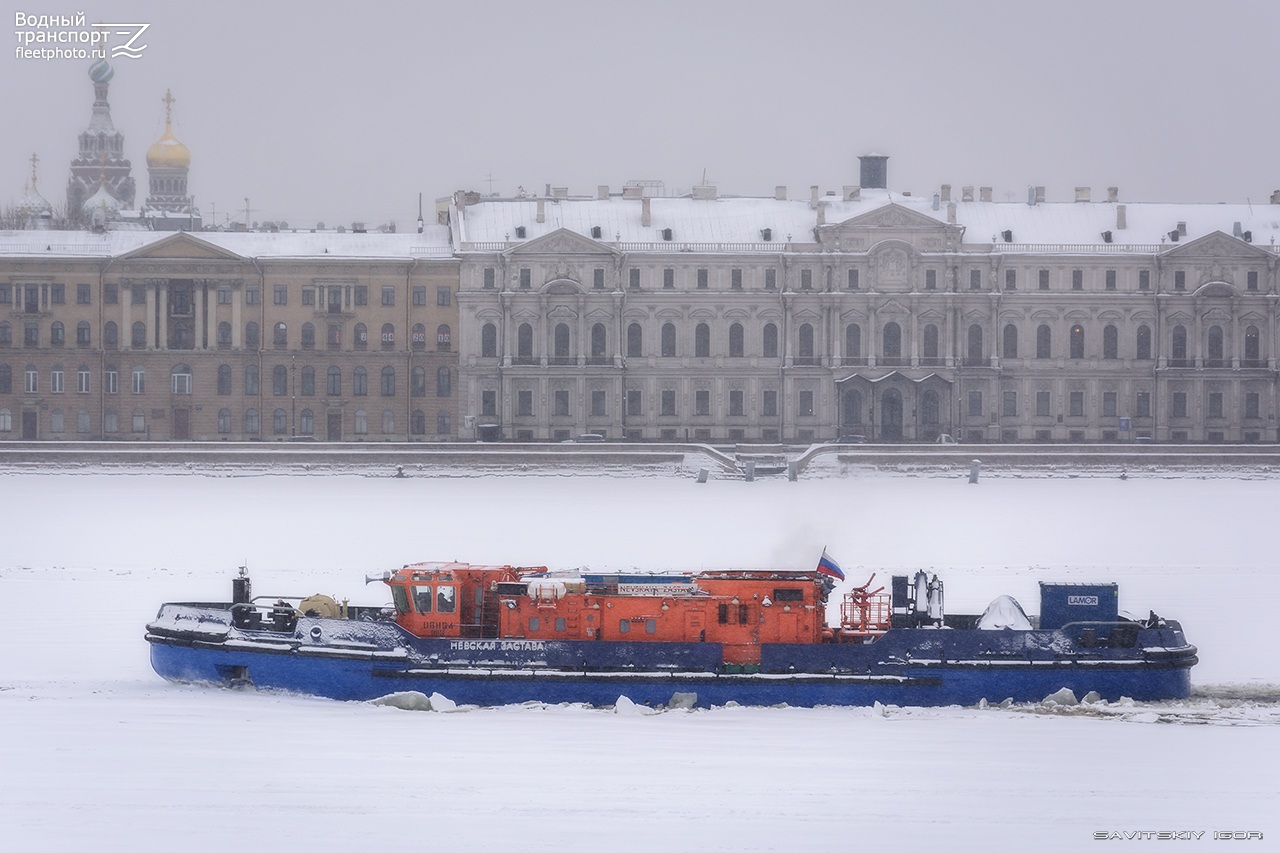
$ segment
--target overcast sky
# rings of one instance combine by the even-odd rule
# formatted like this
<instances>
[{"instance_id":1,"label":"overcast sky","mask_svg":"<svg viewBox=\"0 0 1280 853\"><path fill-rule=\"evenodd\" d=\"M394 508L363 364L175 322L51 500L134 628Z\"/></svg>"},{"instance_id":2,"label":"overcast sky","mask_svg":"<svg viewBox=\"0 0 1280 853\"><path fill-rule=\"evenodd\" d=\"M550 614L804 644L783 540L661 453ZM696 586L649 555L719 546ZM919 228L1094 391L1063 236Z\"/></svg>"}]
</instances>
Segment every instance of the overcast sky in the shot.
<instances>
[{"instance_id":1,"label":"overcast sky","mask_svg":"<svg viewBox=\"0 0 1280 853\"><path fill-rule=\"evenodd\" d=\"M163 91L175 93L176 136L192 150L190 189L207 219L244 218L247 196L253 220L286 220L294 227L361 221L412 226L420 191L427 206L456 189L542 192L548 183L585 194L634 179L661 179L669 192L707 181L729 194L768 195L784 184L793 198L858 182L857 154L888 153L890 188L930 194L942 183L995 187L995 199L1024 199L1027 185L1047 185L1050 200L1068 200L1075 186L1120 187L1122 201L1265 201L1280 184L1280 111L1275 107L1277 2L970 1L966 2L706 2L702 0L607 2L239 2L35 2L8 5L6 21L16 31L15 13L69 15L83 10L89 23L149 23L140 59L116 58L109 99L143 201L146 195L145 151L163 133ZM20 59L3 57L0 205L17 200L38 152L41 193L61 207L78 133L88 124L93 97L85 60Z\"/></svg>"}]
</instances>

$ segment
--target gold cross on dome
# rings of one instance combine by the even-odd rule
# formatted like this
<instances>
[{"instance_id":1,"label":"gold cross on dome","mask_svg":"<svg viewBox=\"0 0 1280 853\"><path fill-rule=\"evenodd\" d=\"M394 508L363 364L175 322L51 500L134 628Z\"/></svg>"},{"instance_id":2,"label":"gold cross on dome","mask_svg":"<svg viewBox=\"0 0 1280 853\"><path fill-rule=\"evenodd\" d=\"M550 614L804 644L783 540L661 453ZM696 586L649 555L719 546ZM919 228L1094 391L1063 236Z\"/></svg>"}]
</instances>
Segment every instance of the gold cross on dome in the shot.
<instances>
[{"instance_id":1,"label":"gold cross on dome","mask_svg":"<svg viewBox=\"0 0 1280 853\"><path fill-rule=\"evenodd\" d=\"M169 89L166 89L165 95L162 99L166 107L166 123L168 124L171 119L171 111L172 105L175 101Z\"/></svg>"}]
</instances>

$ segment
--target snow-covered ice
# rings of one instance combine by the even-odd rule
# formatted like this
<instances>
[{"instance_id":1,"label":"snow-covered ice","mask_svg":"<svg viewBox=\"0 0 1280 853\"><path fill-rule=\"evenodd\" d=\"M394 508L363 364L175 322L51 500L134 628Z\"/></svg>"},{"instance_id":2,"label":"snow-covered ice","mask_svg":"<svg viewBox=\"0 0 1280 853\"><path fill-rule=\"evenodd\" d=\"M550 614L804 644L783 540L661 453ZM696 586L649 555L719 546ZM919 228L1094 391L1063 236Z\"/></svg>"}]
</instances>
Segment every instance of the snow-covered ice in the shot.
<instances>
[{"instance_id":1,"label":"snow-covered ice","mask_svg":"<svg viewBox=\"0 0 1280 853\"><path fill-rule=\"evenodd\" d=\"M363 474L78 471L4 471L5 552L0 559L0 821L5 849L228 849L279 844L305 849L801 850L824 849L1080 850L1102 830L1256 830L1280 838L1272 810L1280 792L1280 670L1272 611L1280 595L1273 540L1280 479L1188 476L1108 478L988 477L974 487L964 477L875 474L699 484L677 473L390 478ZM382 603L385 588L362 578L416 560L452 559L620 570L815 564L824 546L845 568L850 586L922 568L944 578L950 612L979 613L1001 593L1036 611L1039 580L1119 582L1121 608L1178 619L1201 652L1193 699L1178 703L1062 702L975 708L720 708L703 711L530 705L493 709L455 707L444 695L381 705L166 684L151 673L142 628L163 600L225 600L236 566L247 563L259 595L324 593L359 603Z\"/></svg>"}]
</instances>

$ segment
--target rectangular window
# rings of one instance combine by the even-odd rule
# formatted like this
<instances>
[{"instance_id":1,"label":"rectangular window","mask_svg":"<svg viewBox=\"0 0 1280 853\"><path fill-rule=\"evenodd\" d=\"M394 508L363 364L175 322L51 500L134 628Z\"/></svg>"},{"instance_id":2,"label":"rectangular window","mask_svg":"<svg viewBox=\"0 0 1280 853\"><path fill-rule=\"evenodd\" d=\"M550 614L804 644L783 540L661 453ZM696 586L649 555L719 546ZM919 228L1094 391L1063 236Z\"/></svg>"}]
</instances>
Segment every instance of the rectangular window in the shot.
<instances>
[{"instance_id":1,"label":"rectangular window","mask_svg":"<svg viewBox=\"0 0 1280 853\"><path fill-rule=\"evenodd\" d=\"M744 413L744 391L735 389L729 391L729 416L742 416Z\"/></svg>"},{"instance_id":2,"label":"rectangular window","mask_svg":"<svg viewBox=\"0 0 1280 853\"><path fill-rule=\"evenodd\" d=\"M64 392L64 372L60 369L54 369L51 373L51 384L50 389L52 393L60 394Z\"/></svg>"},{"instance_id":3,"label":"rectangular window","mask_svg":"<svg viewBox=\"0 0 1280 853\"><path fill-rule=\"evenodd\" d=\"M1079 269L1072 269L1072 291L1083 291L1083 270Z\"/></svg>"},{"instance_id":4,"label":"rectangular window","mask_svg":"<svg viewBox=\"0 0 1280 853\"><path fill-rule=\"evenodd\" d=\"M1036 417L1050 417L1050 412L1051 396L1049 391L1036 391Z\"/></svg>"},{"instance_id":5,"label":"rectangular window","mask_svg":"<svg viewBox=\"0 0 1280 853\"><path fill-rule=\"evenodd\" d=\"M1071 391L1069 394L1069 416L1074 417L1084 417L1084 393L1081 391Z\"/></svg>"},{"instance_id":6,"label":"rectangular window","mask_svg":"<svg viewBox=\"0 0 1280 853\"><path fill-rule=\"evenodd\" d=\"M1017 274L1015 269L1006 269L1005 274L1005 290L1016 290L1017 280Z\"/></svg>"},{"instance_id":7,"label":"rectangular window","mask_svg":"<svg viewBox=\"0 0 1280 853\"><path fill-rule=\"evenodd\" d=\"M1249 392L1245 394L1245 407L1244 418L1260 418L1260 395L1256 392Z\"/></svg>"},{"instance_id":8,"label":"rectangular window","mask_svg":"<svg viewBox=\"0 0 1280 853\"><path fill-rule=\"evenodd\" d=\"M802 290L812 290L813 286L812 279L812 270L808 269L802 269L800 272L800 286Z\"/></svg>"},{"instance_id":9,"label":"rectangular window","mask_svg":"<svg viewBox=\"0 0 1280 853\"><path fill-rule=\"evenodd\" d=\"M569 394L568 390L560 389L553 392L553 416L569 416Z\"/></svg>"},{"instance_id":10,"label":"rectangular window","mask_svg":"<svg viewBox=\"0 0 1280 853\"><path fill-rule=\"evenodd\" d=\"M1017 391L1006 391L1002 392L1002 417L1015 417L1017 414Z\"/></svg>"},{"instance_id":11,"label":"rectangular window","mask_svg":"<svg viewBox=\"0 0 1280 853\"><path fill-rule=\"evenodd\" d=\"M809 390L799 391L798 400L799 400L798 411L798 416L812 416L814 412L813 392Z\"/></svg>"},{"instance_id":12,"label":"rectangular window","mask_svg":"<svg viewBox=\"0 0 1280 853\"><path fill-rule=\"evenodd\" d=\"M708 289L709 285L709 271L705 268L699 268L696 272L696 285L697 289Z\"/></svg>"},{"instance_id":13,"label":"rectangular window","mask_svg":"<svg viewBox=\"0 0 1280 853\"><path fill-rule=\"evenodd\" d=\"M1105 417L1116 417L1118 413L1118 396L1116 392L1112 391L1108 391L1102 393L1102 415Z\"/></svg>"},{"instance_id":14,"label":"rectangular window","mask_svg":"<svg viewBox=\"0 0 1280 853\"><path fill-rule=\"evenodd\" d=\"M634 290L640 288L641 284L640 269L634 267L629 269L629 288Z\"/></svg>"},{"instance_id":15,"label":"rectangular window","mask_svg":"<svg viewBox=\"0 0 1280 853\"><path fill-rule=\"evenodd\" d=\"M604 268L593 268L593 289L603 290L605 287L605 272Z\"/></svg>"},{"instance_id":16,"label":"rectangular window","mask_svg":"<svg viewBox=\"0 0 1280 853\"><path fill-rule=\"evenodd\" d=\"M776 277L777 273L776 269L771 268L765 270L765 290L776 290L777 286L776 281Z\"/></svg>"},{"instance_id":17,"label":"rectangular window","mask_svg":"<svg viewBox=\"0 0 1280 853\"><path fill-rule=\"evenodd\" d=\"M1247 290L1256 292L1258 289L1258 271L1247 271Z\"/></svg>"},{"instance_id":18,"label":"rectangular window","mask_svg":"<svg viewBox=\"0 0 1280 853\"><path fill-rule=\"evenodd\" d=\"M642 395L640 390L632 389L627 391L626 397L627 403L627 414L630 416L638 416L642 415Z\"/></svg>"},{"instance_id":19,"label":"rectangular window","mask_svg":"<svg viewBox=\"0 0 1280 853\"><path fill-rule=\"evenodd\" d=\"M24 347L33 348L39 346L39 323L24 323Z\"/></svg>"},{"instance_id":20,"label":"rectangular window","mask_svg":"<svg viewBox=\"0 0 1280 853\"><path fill-rule=\"evenodd\" d=\"M710 392L707 390L695 390L695 416L708 416L710 413Z\"/></svg>"},{"instance_id":21,"label":"rectangular window","mask_svg":"<svg viewBox=\"0 0 1280 853\"><path fill-rule=\"evenodd\" d=\"M496 391L492 390L485 390L481 392L481 416L496 416Z\"/></svg>"},{"instance_id":22,"label":"rectangular window","mask_svg":"<svg viewBox=\"0 0 1280 853\"><path fill-rule=\"evenodd\" d=\"M1212 392L1208 394L1208 416L1211 418L1219 418L1223 417L1223 394L1220 392Z\"/></svg>"},{"instance_id":23,"label":"rectangular window","mask_svg":"<svg viewBox=\"0 0 1280 853\"><path fill-rule=\"evenodd\" d=\"M4 284L0 286L0 304L11 304L13 300L14 288L10 285Z\"/></svg>"},{"instance_id":24,"label":"rectangular window","mask_svg":"<svg viewBox=\"0 0 1280 853\"><path fill-rule=\"evenodd\" d=\"M517 416L532 416L533 412L533 396L531 390L521 390L517 392Z\"/></svg>"},{"instance_id":25,"label":"rectangular window","mask_svg":"<svg viewBox=\"0 0 1280 853\"><path fill-rule=\"evenodd\" d=\"M971 290L980 290L982 286L982 270L974 269L970 271L970 281L969 286Z\"/></svg>"},{"instance_id":26,"label":"rectangular window","mask_svg":"<svg viewBox=\"0 0 1280 853\"><path fill-rule=\"evenodd\" d=\"M411 290L411 305L417 307L422 307L426 305L426 287L420 286L414 286Z\"/></svg>"},{"instance_id":27,"label":"rectangular window","mask_svg":"<svg viewBox=\"0 0 1280 853\"><path fill-rule=\"evenodd\" d=\"M665 268L663 271L663 289L674 289L674 268Z\"/></svg>"},{"instance_id":28,"label":"rectangular window","mask_svg":"<svg viewBox=\"0 0 1280 853\"><path fill-rule=\"evenodd\" d=\"M1174 291L1185 291L1186 287L1186 272L1183 270L1176 270L1174 273Z\"/></svg>"},{"instance_id":29,"label":"rectangular window","mask_svg":"<svg viewBox=\"0 0 1280 853\"><path fill-rule=\"evenodd\" d=\"M77 284L77 304L84 305L90 304L90 284Z\"/></svg>"},{"instance_id":30,"label":"rectangular window","mask_svg":"<svg viewBox=\"0 0 1280 853\"><path fill-rule=\"evenodd\" d=\"M933 269L929 269L925 271L925 290L937 290L937 271Z\"/></svg>"},{"instance_id":31,"label":"rectangular window","mask_svg":"<svg viewBox=\"0 0 1280 853\"><path fill-rule=\"evenodd\" d=\"M232 290L229 288L219 288L216 292L216 301L218 305L228 305L232 304Z\"/></svg>"},{"instance_id":32,"label":"rectangular window","mask_svg":"<svg viewBox=\"0 0 1280 853\"><path fill-rule=\"evenodd\" d=\"M136 305L144 305L146 302L146 289L145 285L139 284L134 284L130 286L131 304Z\"/></svg>"},{"instance_id":33,"label":"rectangular window","mask_svg":"<svg viewBox=\"0 0 1280 853\"><path fill-rule=\"evenodd\" d=\"M50 303L60 305L65 303L65 286L59 283L51 284L50 291Z\"/></svg>"},{"instance_id":34,"label":"rectangular window","mask_svg":"<svg viewBox=\"0 0 1280 853\"><path fill-rule=\"evenodd\" d=\"M762 397L762 415L767 416L776 416L778 412L777 397L777 390L764 390Z\"/></svg>"},{"instance_id":35,"label":"rectangular window","mask_svg":"<svg viewBox=\"0 0 1280 853\"><path fill-rule=\"evenodd\" d=\"M1187 396L1185 392L1173 392L1171 400L1171 416L1175 418L1183 418L1187 417Z\"/></svg>"},{"instance_id":36,"label":"rectangular window","mask_svg":"<svg viewBox=\"0 0 1280 853\"><path fill-rule=\"evenodd\" d=\"M1144 418L1149 418L1151 415L1151 397L1150 392L1137 392L1135 403L1135 417Z\"/></svg>"},{"instance_id":37,"label":"rectangular window","mask_svg":"<svg viewBox=\"0 0 1280 853\"><path fill-rule=\"evenodd\" d=\"M1138 289L1141 291L1146 291L1150 290L1150 270L1139 270L1139 282Z\"/></svg>"},{"instance_id":38,"label":"rectangular window","mask_svg":"<svg viewBox=\"0 0 1280 853\"><path fill-rule=\"evenodd\" d=\"M437 286L437 306L446 307L450 306L452 301L452 291L450 287L446 286ZM425 301L425 293L424 295L424 303Z\"/></svg>"},{"instance_id":39,"label":"rectangular window","mask_svg":"<svg viewBox=\"0 0 1280 853\"><path fill-rule=\"evenodd\" d=\"M1109 269L1105 271L1105 289L1108 291L1115 291L1117 288L1117 271L1113 269Z\"/></svg>"},{"instance_id":40,"label":"rectangular window","mask_svg":"<svg viewBox=\"0 0 1280 853\"><path fill-rule=\"evenodd\" d=\"M860 289L860 271L857 269L849 269L847 272L847 289L852 290L856 290Z\"/></svg>"},{"instance_id":41,"label":"rectangular window","mask_svg":"<svg viewBox=\"0 0 1280 853\"><path fill-rule=\"evenodd\" d=\"M90 374L89 369L86 368L77 370L77 393L86 394L90 392Z\"/></svg>"},{"instance_id":42,"label":"rectangular window","mask_svg":"<svg viewBox=\"0 0 1280 853\"><path fill-rule=\"evenodd\" d=\"M316 301L316 292L314 287L308 287L303 287L302 292L301 304L304 306L314 306ZM219 303L222 304L221 297L221 291L219 291Z\"/></svg>"},{"instance_id":43,"label":"rectangular window","mask_svg":"<svg viewBox=\"0 0 1280 853\"><path fill-rule=\"evenodd\" d=\"M739 268L731 269L731 289L736 290L741 290L743 286L743 281L742 270Z\"/></svg>"},{"instance_id":44,"label":"rectangular window","mask_svg":"<svg viewBox=\"0 0 1280 853\"><path fill-rule=\"evenodd\" d=\"M531 285L532 277L531 268L524 267L519 269L519 287L522 289L531 289Z\"/></svg>"},{"instance_id":45,"label":"rectangular window","mask_svg":"<svg viewBox=\"0 0 1280 853\"><path fill-rule=\"evenodd\" d=\"M496 272L494 268L485 268L483 272L483 287L486 289L494 289L496 285Z\"/></svg>"},{"instance_id":46,"label":"rectangular window","mask_svg":"<svg viewBox=\"0 0 1280 853\"><path fill-rule=\"evenodd\" d=\"M968 391L968 413L969 417L980 417L983 413L983 395L981 391L975 390Z\"/></svg>"},{"instance_id":47,"label":"rectangular window","mask_svg":"<svg viewBox=\"0 0 1280 853\"><path fill-rule=\"evenodd\" d=\"M676 392L671 389L665 389L661 391L661 415L668 416L672 416L676 415Z\"/></svg>"},{"instance_id":48,"label":"rectangular window","mask_svg":"<svg viewBox=\"0 0 1280 853\"><path fill-rule=\"evenodd\" d=\"M381 292L381 305L385 307L391 307L395 305L396 290L394 286L383 286Z\"/></svg>"},{"instance_id":49,"label":"rectangular window","mask_svg":"<svg viewBox=\"0 0 1280 853\"><path fill-rule=\"evenodd\" d=\"M279 306L287 305L287 285L273 285L273 304Z\"/></svg>"},{"instance_id":50,"label":"rectangular window","mask_svg":"<svg viewBox=\"0 0 1280 853\"><path fill-rule=\"evenodd\" d=\"M34 368L29 368L24 371L24 390L28 393L38 393L38 371Z\"/></svg>"},{"instance_id":51,"label":"rectangular window","mask_svg":"<svg viewBox=\"0 0 1280 853\"><path fill-rule=\"evenodd\" d=\"M255 286L245 288L245 304L250 305L256 305L261 304L261 293L259 288Z\"/></svg>"},{"instance_id":52,"label":"rectangular window","mask_svg":"<svg viewBox=\"0 0 1280 853\"><path fill-rule=\"evenodd\" d=\"M368 305L368 287L365 285L358 285L354 287L354 305L360 307Z\"/></svg>"},{"instance_id":53,"label":"rectangular window","mask_svg":"<svg viewBox=\"0 0 1280 853\"><path fill-rule=\"evenodd\" d=\"M1040 269L1038 272L1038 290L1050 290L1050 271L1047 269Z\"/></svg>"},{"instance_id":54,"label":"rectangular window","mask_svg":"<svg viewBox=\"0 0 1280 853\"><path fill-rule=\"evenodd\" d=\"M118 304L119 300L119 296L118 285L113 283L108 283L104 285L103 304Z\"/></svg>"},{"instance_id":55,"label":"rectangular window","mask_svg":"<svg viewBox=\"0 0 1280 853\"><path fill-rule=\"evenodd\" d=\"M600 417L606 415L606 392L602 390L593 390L591 393L591 416Z\"/></svg>"}]
</instances>

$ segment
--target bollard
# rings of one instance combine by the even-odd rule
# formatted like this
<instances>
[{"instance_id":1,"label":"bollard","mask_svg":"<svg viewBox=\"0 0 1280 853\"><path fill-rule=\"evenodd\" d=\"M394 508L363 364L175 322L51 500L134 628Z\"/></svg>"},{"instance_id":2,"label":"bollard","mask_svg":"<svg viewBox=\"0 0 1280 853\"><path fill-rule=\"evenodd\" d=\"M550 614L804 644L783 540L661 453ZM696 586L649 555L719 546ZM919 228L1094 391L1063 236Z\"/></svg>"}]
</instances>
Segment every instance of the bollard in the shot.
<instances>
[{"instance_id":1,"label":"bollard","mask_svg":"<svg viewBox=\"0 0 1280 853\"><path fill-rule=\"evenodd\" d=\"M789 461L787 465L787 474L788 480L793 482L798 480L798 463L795 461Z\"/></svg>"},{"instance_id":2,"label":"bollard","mask_svg":"<svg viewBox=\"0 0 1280 853\"><path fill-rule=\"evenodd\" d=\"M394 476L397 478L404 478L405 477L403 466L397 464L396 469L396 473Z\"/></svg>"},{"instance_id":3,"label":"bollard","mask_svg":"<svg viewBox=\"0 0 1280 853\"><path fill-rule=\"evenodd\" d=\"M746 481L751 482L755 479L755 461L747 461L745 464L745 477Z\"/></svg>"},{"instance_id":4,"label":"bollard","mask_svg":"<svg viewBox=\"0 0 1280 853\"><path fill-rule=\"evenodd\" d=\"M969 483L974 484L978 483L981 464L980 460L971 460L971 463L969 477Z\"/></svg>"},{"instance_id":5,"label":"bollard","mask_svg":"<svg viewBox=\"0 0 1280 853\"><path fill-rule=\"evenodd\" d=\"M706 483L708 479L709 473L709 469L704 467L699 469L697 476L697 483Z\"/></svg>"}]
</instances>

